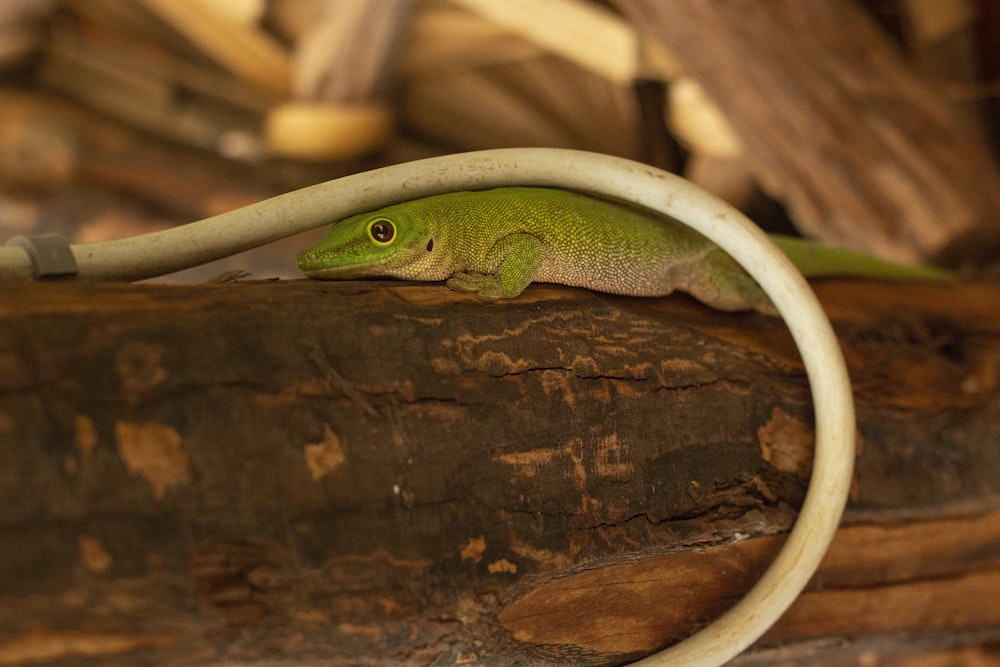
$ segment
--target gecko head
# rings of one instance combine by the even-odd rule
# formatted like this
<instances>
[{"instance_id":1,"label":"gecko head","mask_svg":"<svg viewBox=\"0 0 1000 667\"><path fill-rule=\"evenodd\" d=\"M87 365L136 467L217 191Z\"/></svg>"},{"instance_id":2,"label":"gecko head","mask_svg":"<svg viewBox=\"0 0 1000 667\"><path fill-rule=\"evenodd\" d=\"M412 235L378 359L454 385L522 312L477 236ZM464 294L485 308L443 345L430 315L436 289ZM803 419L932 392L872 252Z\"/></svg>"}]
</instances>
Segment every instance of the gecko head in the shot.
<instances>
[{"instance_id":1,"label":"gecko head","mask_svg":"<svg viewBox=\"0 0 1000 667\"><path fill-rule=\"evenodd\" d=\"M433 250L433 238L424 225L416 224L398 206L353 216L334 224L321 242L298 254L297 261L299 268L310 278L340 279L369 276L415 277L412 269Z\"/></svg>"}]
</instances>

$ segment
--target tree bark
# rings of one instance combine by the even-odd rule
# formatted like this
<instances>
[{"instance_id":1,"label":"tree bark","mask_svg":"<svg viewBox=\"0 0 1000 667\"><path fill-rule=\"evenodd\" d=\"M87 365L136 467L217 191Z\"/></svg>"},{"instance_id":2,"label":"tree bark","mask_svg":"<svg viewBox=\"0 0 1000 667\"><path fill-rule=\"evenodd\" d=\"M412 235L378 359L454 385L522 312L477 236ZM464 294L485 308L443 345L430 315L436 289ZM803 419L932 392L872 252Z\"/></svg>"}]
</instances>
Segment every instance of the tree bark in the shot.
<instances>
[{"instance_id":1,"label":"tree bark","mask_svg":"<svg viewBox=\"0 0 1000 667\"><path fill-rule=\"evenodd\" d=\"M724 113L745 146L745 158L764 187L786 205L802 233L828 242L903 261L936 256L952 259L994 257L1000 241L1000 174L980 133L927 84L911 72L889 41L852 0L687 0L678 3L655 0L618 0L614 1L646 36L667 46L687 74L695 78Z\"/></svg>"},{"instance_id":2,"label":"tree bark","mask_svg":"<svg viewBox=\"0 0 1000 667\"><path fill-rule=\"evenodd\" d=\"M488 306L444 288L379 282L331 283L301 281L179 287L52 283L7 287L0 304L0 664L64 664L89 657L109 665L291 661L300 664L619 664L685 637L735 602L771 561L806 489L812 442L810 397L799 358L780 320L757 315L716 313L685 298L630 299L537 285L514 301ZM818 286L840 336L855 387L861 443L854 492L844 526L811 586L773 630L737 662L744 664L817 663L838 658L939 650L1000 640L1000 387L1000 286L932 287L838 282Z\"/></svg>"}]
</instances>

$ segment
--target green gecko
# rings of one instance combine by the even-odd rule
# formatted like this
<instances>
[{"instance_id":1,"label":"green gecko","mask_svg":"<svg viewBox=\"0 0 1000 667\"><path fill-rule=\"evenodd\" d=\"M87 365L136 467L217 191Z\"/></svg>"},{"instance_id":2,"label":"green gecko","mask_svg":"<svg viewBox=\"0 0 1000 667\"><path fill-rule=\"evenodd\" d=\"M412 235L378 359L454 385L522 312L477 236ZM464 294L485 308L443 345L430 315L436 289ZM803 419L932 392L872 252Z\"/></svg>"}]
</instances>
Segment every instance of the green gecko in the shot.
<instances>
[{"instance_id":1,"label":"green gecko","mask_svg":"<svg viewBox=\"0 0 1000 667\"><path fill-rule=\"evenodd\" d=\"M514 298L532 282L560 283L619 295L662 296L682 290L713 308L730 311L752 309L769 313L775 312L766 294L735 260L703 236L680 222L631 207L566 190L536 187L505 187L488 190L457 192L423 198L356 215L335 223L322 241L298 255L298 267L309 277L328 279L385 276L422 281L446 280L449 288L476 293L483 301ZM927 266L906 266L789 237L770 236L806 277L842 275L911 280L949 280L947 271Z\"/></svg>"}]
</instances>

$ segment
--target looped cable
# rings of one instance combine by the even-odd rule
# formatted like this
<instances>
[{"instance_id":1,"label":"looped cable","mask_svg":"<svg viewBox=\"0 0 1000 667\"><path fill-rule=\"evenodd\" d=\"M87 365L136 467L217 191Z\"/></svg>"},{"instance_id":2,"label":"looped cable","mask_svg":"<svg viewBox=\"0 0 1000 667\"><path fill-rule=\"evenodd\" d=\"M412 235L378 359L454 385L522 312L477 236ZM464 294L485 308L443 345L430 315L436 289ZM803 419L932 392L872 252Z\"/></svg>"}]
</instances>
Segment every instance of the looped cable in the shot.
<instances>
[{"instance_id":1,"label":"looped cable","mask_svg":"<svg viewBox=\"0 0 1000 667\"><path fill-rule=\"evenodd\" d=\"M817 568L836 531L850 491L855 449L855 417L850 381L833 329L814 294L789 258L741 212L680 177L622 158L560 149L503 149L436 157L348 176L287 194L194 223L133 238L77 246L69 252L64 242L10 241L32 254L31 264L39 275L67 275L74 272L86 279L139 280L207 262L362 212L405 201L452 191L518 185L561 187L621 200L659 212L691 227L728 252L764 289L784 319L802 357L813 398L816 426L816 445L809 487L797 520L778 555L752 589L727 612L686 639L636 663L646 667L716 667L727 662L763 635L799 595ZM30 268L22 252L6 253L0 247L0 276L25 277ZM79 262L52 262L51 258L68 254Z\"/></svg>"}]
</instances>

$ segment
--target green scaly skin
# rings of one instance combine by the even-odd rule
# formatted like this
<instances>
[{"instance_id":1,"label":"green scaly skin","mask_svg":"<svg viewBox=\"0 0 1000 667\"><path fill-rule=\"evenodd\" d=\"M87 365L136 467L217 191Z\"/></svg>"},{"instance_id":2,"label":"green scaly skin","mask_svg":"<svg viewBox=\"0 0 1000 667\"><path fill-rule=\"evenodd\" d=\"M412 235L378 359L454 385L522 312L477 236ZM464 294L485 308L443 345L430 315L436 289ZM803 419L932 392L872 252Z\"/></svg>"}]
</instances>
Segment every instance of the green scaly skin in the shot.
<instances>
[{"instance_id":1,"label":"green scaly skin","mask_svg":"<svg viewBox=\"0 0 1000 667\"><path fill-rule=\"evenodd\" d=\"M298 255L298 267L309 277L331 279L383 276L422 281L446 281L451 289L474 292L485 301L517 297L531 282L561 283L609 293L633 296L663 296L680 290L719 310L756 310L773 313L773 306L760 288L732 258L701 235L677 221L566 190L528 187L508 187L474 192L456 192L411 201L351 217L334 224L325 239ZM899 265L848 251L833 249L789 237L771 236L805 276L844 275L900 280L949 280L949 273L932 267Z\"/></svg>"}]
</instances>

